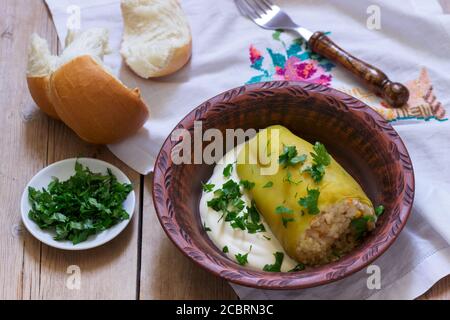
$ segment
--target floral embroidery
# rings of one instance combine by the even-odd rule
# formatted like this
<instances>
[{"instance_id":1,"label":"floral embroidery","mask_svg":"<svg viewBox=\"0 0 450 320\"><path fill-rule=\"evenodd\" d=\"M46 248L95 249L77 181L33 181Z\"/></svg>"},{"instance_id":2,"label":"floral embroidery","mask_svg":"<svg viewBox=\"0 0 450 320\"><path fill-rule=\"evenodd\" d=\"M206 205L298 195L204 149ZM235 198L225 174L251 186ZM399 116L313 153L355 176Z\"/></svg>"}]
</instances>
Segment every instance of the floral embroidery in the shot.
<instances>
[{"instance_id":1,"label":"floral embroidery","mask_svg":"<svg viewBox=\"0 0 450 320\"><path fill-rule=\"evenodd\" d=\"M422 68L418 78L406 82L405 85L408 89L410 93L410 97L408 103L404 106L400 108L393 108L379 98L373 93L361 88L354 88L350 89L346 88L337 88L340 90L362 100L383 116L387 120L391 122L402 120L421 120L428 121L432 120L443 121L449 120L446 117L446 110L434 94L434 90L426 68Z\"/></svg>"},{"instance_id":2,"label":"floral embroidery","mask_svg":"<svg viewBox=\"0 0 450 320\"><path fill-rule=\"evenodd\" d=\"M304 81L329 86L334 82L335 88L362 100L383 116L387 120L391 122L402 120L431 120L446 121L446 110L434 94L433 87L426 68L422 69L418 78L405 83L410 92L410 98L407 104L401 108L392 108L374 94L356 85L340 83L344 79L333 78L331 71L336 67L333 63L311 51L307 43L302 39L295 39L289 46L282 38L283 31L275 31L272 37L280 49L267 48L264 54L254 45L249 46L251 67L260 73L250 79L246 84L275 80Z\"/></svg>"},{"instance_id":3,"label":"floral embroidery","mask_svg":"<svg viewBox=\"0 0 450 320\"><path fill-rule=\"evenodd\" d=\"M284 48L284 52L276 52L272 49L268 48L266 50L270 59L269 65L264 65L265 58L261 52L253 45L250 46L250 55L251 67L256 70L260 71L260 74L249 80L248 84L264 81L278 80L303 81L329 86L332 81L332 76L330 72L335 66L326 59L312 52L309 48L307 43L302 39L295 39L291 45L287 46L285 42L281 40L281 35L282 31L276 31L273 36L274 40L280 42Z\"/></svg>"}]
</instances>

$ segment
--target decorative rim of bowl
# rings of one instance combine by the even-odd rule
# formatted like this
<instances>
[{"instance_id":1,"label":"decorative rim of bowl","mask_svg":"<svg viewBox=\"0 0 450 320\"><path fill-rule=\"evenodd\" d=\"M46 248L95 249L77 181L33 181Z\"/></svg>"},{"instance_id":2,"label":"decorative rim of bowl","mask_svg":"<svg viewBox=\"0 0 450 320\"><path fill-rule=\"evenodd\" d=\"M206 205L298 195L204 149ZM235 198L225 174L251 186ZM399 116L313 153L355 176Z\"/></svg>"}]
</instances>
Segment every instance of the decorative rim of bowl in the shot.
<instances>
[{"instance_id":1,"label":"decorative rim of bowl","mask_svg":"<svg viewBox=\"0 0 450 320\"><path fill-rule=\"evenodd\" d=\"M202 251L190 238L189 234L179 226L170 203L167 180L171 175L172 162L169 156L172 149L177 143L170 140L171 134L164 143L156 160L152 193L157 216L166 234L182 253L204 269L221 278L236 284L260 289L281 290L289 290L309 288L327 284L342 279L355 273L367 266L383 254L393 243L406 224L413 205L415 185L413 168L409 154L401 138L389 123L374 110L361 101L349 95L335 89L321 85L303 82L273 81L241 86L224 92L208 100L193 110L179 122L175 129L193 127L193 122L203 120L205 114L209 111L218 111L226 107L232 106L235 99L245 96L251 99L257 99L267 95L273 95L280 90L289 90L290 94L301 97L313 95L322 95L329 99L330 105L334 108L358 113L360 118L369 126L381 132L391 143L391 148L400 164L403 171L403 189L397 198L389 220L384 227L371 241L367 242L356 249L357 255L350 253L337 261L307 271L288 273L271 273L254 270L234 264L228 257L221 257L229 263Z\"/></svg>"}]
</instances>

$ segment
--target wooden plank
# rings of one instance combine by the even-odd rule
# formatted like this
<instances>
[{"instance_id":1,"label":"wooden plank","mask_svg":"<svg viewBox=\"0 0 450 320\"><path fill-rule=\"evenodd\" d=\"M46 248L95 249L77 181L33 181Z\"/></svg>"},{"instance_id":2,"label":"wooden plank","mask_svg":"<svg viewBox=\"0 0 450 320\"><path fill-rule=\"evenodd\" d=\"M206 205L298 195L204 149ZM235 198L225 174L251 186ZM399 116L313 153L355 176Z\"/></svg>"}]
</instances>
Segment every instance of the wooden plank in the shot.
<instances>
[{"instance_id":1,"label":"wooden plank","mask_svg":"<svg viewBox=\"0 0 450 320\"><path fill-rule=\"evenodd\" d=\"M434 285L429 291L419 298L422 300L450 300L450 276L447 276Z\"/></svg>"},{"instance_id":2,"label":"wooden plank","mask_svg":"<svg viewBox=\"0 0 450 320\"><path fill-rule=\"evenodd\" d=\"M138 219L134 219L125 232L112 242L100 248L89 251L74 253L56 250L41 244L24 231L20 223L19 200L23 189L29 179L38 171L49 164L62 159L81 156L94 157L113 163L123 170L133 182L139 198L140 184L140 176L116 159L105 147L91 146L83 142L61 123L52 120L36 110L27 90L25 78L27 46L30 34L35 31L48 39L55 53L57 46L57 38L54 27L43 1L13 0L0 0L0 49L0 73L2 77L0 84L0 99L5 117L1 117L2 159L0 166L1 178L1 187L0 198L2 202L0 218L0 255L2 263L0 265L0 298L15 299L117 299L135 299L137 292L137 244L138 240L137 223ZM65 283L70 275L65 272L70 265L78 265L81 270L81 290L69 290Z\"/></svg>"},{"instance_id":3,"label":"wooden plank","mask_svg":"<svg viewBox=\"0 0 450 320\"><path fill-rule=\"evenodd\" d=\"M33 30L39 31L42 35L54 40L56 35L41 1L13 0L0 0L0 103L2 114L0 118L1 153L0 170L0 200L2 204L0 208L0 299L29 299L37 294L39 281L39 242L25 232L21 222L19 205L22 192L26 184L32 176L46 164L46 152L48 136L48 118L35 111L32 100L27 93L27 87L25 79L27 44L30 35ZM53 46L57 43L52 41Z\"/></svg>"},{"instance_id":4,"label":"wooden plank","mask_svg":"<svg viewBox=\"0 0 450 320\"><path fill-rule=\"evenodd\" d=\"M135 215L126 230L111 242L99 248L81 252L66 252L43 245L41 252L41 275L39 295L38 299L137 299L137 270L139 230L138 231L140 187L140 175L121 162L104 146L96 146L85 143L80 139L67 127L63 123L51 120L49 128L48 155L47 162L52 163L68 158L83 157L98 158L117 166L129 177L133 184L136 195L136 204ZM81 285L80 289L71 290L67 283L72 276L70 268L75 267L81 271Z\"/></svg>"},{"instance_id":5,"label":"wooden plank","mask_svg":"<svg viewBox=\"0 0 450 320\"><path fill-rule=\"evenodd\" d=\"M140 182L140 176L114 157L106 147L88 145L79 139L61 123L53 121L50 127L50 135L48 153L48 162L52 163L64 159L76 157L88 157L101 159L117 166L130 178L134 185L137 198L135 215L126 230L111 242L99 248L81 252L67 252L51 248L45 245L42 246L41 275L39 299L136 299L137 290L138 231ZM70 290L66 284L71 275L66 272L70 266L79 267L81 272L81 289Z\"/></svg>"},{"instance_id":6,"label":"wooden plank","mask_svg":"<svg viewBox=\"0 0 450 320\"><path fill-rule=\"evenodd\" d=\"M153 204L151 193L152 176L146 177L144 185L142 251L140 294L140 299L235 299L237 298L234 292L226 282L210 274L197 266L187 258L173 245L164 232L157 218Z\"/></svg>"}]
</instances>

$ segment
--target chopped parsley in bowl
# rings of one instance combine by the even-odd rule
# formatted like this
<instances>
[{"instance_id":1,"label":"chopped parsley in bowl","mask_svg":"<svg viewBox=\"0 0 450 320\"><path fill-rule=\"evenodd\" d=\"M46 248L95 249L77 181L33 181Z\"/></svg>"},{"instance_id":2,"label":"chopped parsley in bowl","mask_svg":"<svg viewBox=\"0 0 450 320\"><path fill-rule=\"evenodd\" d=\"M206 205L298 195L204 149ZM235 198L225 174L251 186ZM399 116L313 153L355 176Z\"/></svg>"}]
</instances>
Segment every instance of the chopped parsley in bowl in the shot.
<instances>
[{"instance_id":1,"label":"chopped parsley in bowl","mask_svg":"<svg viewBox=\"0 0 450 320\"><path fill-rule=\"evenodd\" d=\"M135 197L132 185L128 178L117 168L103 161L92 159L71 159L56 163L44 169L34 177L27 187L22 198L22 218L27 229L36 237L48 245L63 249L76 250L86 249L98 246L105 243L115 237L126 227L134 211Z\"/></svg>"}]
</instances>

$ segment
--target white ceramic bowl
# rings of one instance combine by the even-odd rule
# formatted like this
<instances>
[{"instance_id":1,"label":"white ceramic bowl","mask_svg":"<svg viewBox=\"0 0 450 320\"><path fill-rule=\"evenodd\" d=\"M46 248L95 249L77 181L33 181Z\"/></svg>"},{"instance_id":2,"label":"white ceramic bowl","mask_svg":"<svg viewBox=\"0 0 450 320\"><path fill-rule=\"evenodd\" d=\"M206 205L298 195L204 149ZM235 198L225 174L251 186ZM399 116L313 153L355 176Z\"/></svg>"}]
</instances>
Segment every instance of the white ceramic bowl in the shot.
<instances>
[{"instance_id":1,"label":"white ceramic bowl","mask_svg":"<svg viewBox=\"0 0 450 320\"><path fill-rule=\"evenodd\" d=\"M33 177L24 190L21 201L21 212L23 223L32 235L42 242L52 247L65 250L84 250L94 248L102 245L112 240L124 230L131 220L134 213L135 205L135 193L133 190L124 202L123 207L130 216L130 219L125 220L109 229L102 232L96 235L90 236L85 242L75 245L70 241L58 241L54 240L55 233L52 231L40 229L38 225L27 216L31 208L28 198L28 187L33 187L40 190L47 188L53 177L55 177L63 181L67 180L75 174L75 164L77 160L85 167L88 167L92 172L106 174L108 167L121 183L131 183L127 176L120 170L116 167L108 163L96 159L82 158L79 159L70 159L55 163L45 168Z\"/></svg>"}]
</instances>

